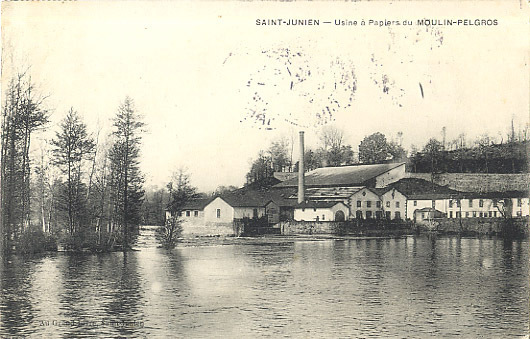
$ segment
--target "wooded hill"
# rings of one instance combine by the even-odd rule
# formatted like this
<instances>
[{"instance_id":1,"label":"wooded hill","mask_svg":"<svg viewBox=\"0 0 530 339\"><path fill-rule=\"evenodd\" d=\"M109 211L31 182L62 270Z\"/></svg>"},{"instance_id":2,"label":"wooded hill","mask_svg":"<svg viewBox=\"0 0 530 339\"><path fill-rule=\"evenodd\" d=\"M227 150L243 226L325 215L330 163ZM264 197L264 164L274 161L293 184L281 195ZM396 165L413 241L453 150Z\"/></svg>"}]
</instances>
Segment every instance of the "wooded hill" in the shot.
<instances>
[{"instance_id":1,"label":"wooded hill","mask_svg":"<svg viewBox=\"0 0 530 339\"><path fill-rule=\"evenodd\" d=\"M407 171L415 173L424 173L431 172L433 168L436 173L524 173L528 172L528 156L530 149L530 141L517 141L501 144L481 145L468 148L462 148L448 151L441 149L435 150L430 152L425 150L412 155L408 158Z\"/></svg>"}]
</instances>

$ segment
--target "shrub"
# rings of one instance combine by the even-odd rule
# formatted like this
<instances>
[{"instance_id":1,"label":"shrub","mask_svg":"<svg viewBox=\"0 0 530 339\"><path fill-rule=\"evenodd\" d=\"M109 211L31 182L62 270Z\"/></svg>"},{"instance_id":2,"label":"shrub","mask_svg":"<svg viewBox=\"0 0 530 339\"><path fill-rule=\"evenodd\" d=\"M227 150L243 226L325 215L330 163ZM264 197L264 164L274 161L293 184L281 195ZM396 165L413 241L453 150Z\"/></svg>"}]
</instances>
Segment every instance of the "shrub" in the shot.
<instances>
[{"instance_id":1,"label":"shrub","mask_svg":"<svg viewBox=\"0 0 530 339\"><path fill-rule=\"evenodd\" d=\"M176 245L180 238L182 234L182 222L177 217L173 217L168 219L165 226L161 226L157 231L156 236L157 240L161 243L162 247L168 249L173 249Z\"/></svg>"},{"instance_id":2,"label":"shrub","mask_svg":"<svg viewBox=\"0 0 530 339\"><path fill-rule=\"evenodd\" d=\"M25 231L20 235L16 244L16 252L23 254L30 254L39 253L47 251L57 251L57 239L55 235L49 233L45 233L41 230L33 228L29 228L31 229Z\"/></svg>"}]
</instances>

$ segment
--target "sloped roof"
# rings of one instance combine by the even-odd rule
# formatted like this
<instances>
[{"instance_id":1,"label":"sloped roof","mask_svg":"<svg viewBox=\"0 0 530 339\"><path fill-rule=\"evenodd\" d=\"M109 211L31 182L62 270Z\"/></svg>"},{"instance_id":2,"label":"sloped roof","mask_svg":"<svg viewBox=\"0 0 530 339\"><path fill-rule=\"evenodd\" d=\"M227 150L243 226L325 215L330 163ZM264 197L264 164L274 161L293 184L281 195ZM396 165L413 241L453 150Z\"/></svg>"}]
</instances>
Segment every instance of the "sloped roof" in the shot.
<instances>
[{"instance_id":1,"label":"sloped roof","mask_svg":"<svg viewBox=\"0 0 530 339\"><path fill-rule=\"evenodd\" d=\"M270 197L263 194L258 191L242 190L237 191L228 193L220 196L226 202L233 207L263 207L271 200Z\"/></svg>"},{"instance_id":2,"label":"sloped roof","mask_svg":"<svg viewBox=\"0 0 530 339\"><path fill-rule=\"evenodd\" d=\"M235 191L224 194L220 196L220 197L233 207L263 207L271 201L280 206L293 206L297 204L297 199L288 199L296 190L291 188L277 189L257 190L245 188L242 188Z\"/></svg>"},{"instance_id":3,"label":"sloped roof","mask_svg":"<svg viewBox=\"0 0 530 339\"><path fill-rule=\"evenodd\" d=\"M198 199L193 199L185 203L180 209L181 210L203 210L205 206L213 200L213 198L200 198Z\"/></svg>"},{"instance_id":4,"label":"sloped roof","mask_svg":"<svg viewBox=\"0 0 530 339\"><path fill-rule=\"evenodd\" d=\"M352 193L352 196L357 194L357 193L362 191L365 190L369 191L376 195L380 197L383 194L389 190L389 187L382 188L378 188L368 187L364 186L366 187L361 187L360 189Z\"/></svg>"},{"instance_id":5,"label":"sloped roof","mask_svg":"<svg viewBox=\"0 0 530 339\"><path fill-rule=\"evenodd\" d=\"M447 186L452 189L468 192L493 192L516 191L530 191L530 173L510 174L462 173L443 173L435 175L435 183ZM407 173L408 177L429 180L431 180L431 173Z\"/></svg>"},{"instance_id":6,"label":"sloped roof","mask_svg":"<svg viewBox=\"0 0 530 339\"><path fill-rule=\"evenodd\" d=\"M355 186L353 187L329 187L307 188L305 190L305 198L309 200L314 199L331 199L342 200L347 199L353 194L364 187ZM294 191L290 198L297 199L297 193L298 192Z\"/></svg>"},{"instance_id":7,"label":"sloped roof","mask_svg":"<svg viewBox=\"0 0 530 339\"><path fill-rule=\"evenodd\" d=\"M461 197L466 199L481 198L487 199L504 198L526 198L530 197L530 192L526 191L505 191L503 192L462 192Z\"/></svg>"},{"instance_id":8,"label":"sloped roof","mask_svg":"<svg viewBox=\"0 0 530 339\"><path fill-rule=\"evenodd\" d=\"M394 163L390 164L356 165L349 166L331 167L319 168L305 174L305 183L306 187L345 186L362 186L368 181L397 167L404 165L403 163ZM275 187L296 187L298 183L298 178L296 177L275 185Z\"/></svg>"},{"instance_id":9,"label":"sloped roof","mask_svg":"<svg viewBox=\"0 0 530 339\"><path fill-rule=\"evenodd\" d=\"M395 188L403 194L409 199L421 200L440 199L461 195L463 193L449 188L445 186L441 186L422 179L410 178L404 178L389 185L386 189L386 191Z\"/></svg>"},{"instance_id":10,"label":"sloped roof","mask_svg":"<svg viewBox=\"0 0 530 339\"><path fill-rule=\"evenodd\" d=\"M297 205L296 208L330 208L338 204L342 204L344 205L345 204L339 201L306 201Z\"/></svg>"},{"instance_id":11,"label":"sloped roof","mask_svg":"<svg viewBox=\"0 0 530 339\"><path fill-rule=\"evenodd\" d=\"M433 217L435 218L439 217L443 217L445 214L442 212L436 209L434 209L431 207L426 207L424 208L415 210L414 213L423 213L421 212L433 213Z\"/></svg>"}]
</instances>

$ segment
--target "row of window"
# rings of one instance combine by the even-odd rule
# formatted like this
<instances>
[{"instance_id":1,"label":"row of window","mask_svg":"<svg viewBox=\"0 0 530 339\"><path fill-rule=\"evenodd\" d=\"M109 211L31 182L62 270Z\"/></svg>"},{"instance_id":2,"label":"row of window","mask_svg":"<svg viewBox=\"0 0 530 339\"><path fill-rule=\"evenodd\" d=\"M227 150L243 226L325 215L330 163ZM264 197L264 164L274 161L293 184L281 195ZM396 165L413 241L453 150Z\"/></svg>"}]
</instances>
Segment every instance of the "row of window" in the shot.
<instances>
[{"instance_id":1,"label":"row of window","mask_svg":"<svg viewBox=\"0 0 530 339\"><path fill-rule=\"evenodd\" d=\"M216 209L216 216L217 218L221 218L221 209ZM258 217L258 211L257 209L253 209L253 217L256 218ZM186 217L190 217L192 211L187 210L186 212L185 210L185 215ZM194 217L198 217L199 216L199 212L200 211L196 210L194 212L193 210ZM182 216L182 212L180 210L178 213L178 216ZM272 210L271 211L272 213Z\"/></svg>"},{"instance_id":2,"label":"row of window","mask_svg":"<svg viewBox=\"0 0 530 339\"><path fill-rule=\"evenodd\" d=\"M366 206L367 208L371 208L372 204L372 201L366 201ZM376 208L381 208L381 201L376 201L375 204ZM362 201L358 200L357 203L357 207L360 208L362 207ZM400 202L398 201L395 202L395 207L398 208L400 208ZM389 201L386 202L386 206L388 209L391 205L391 202Z\"/></svg>"},{"instance_id":3,"label":"row of window","mask_svg":"<svg viewBox=\"0 0 530 339\"><path fill-rule=\"evenodd\" d=\"M449 208L452 208L456 201L456 207L459 208L461 207L461 200L449 200ZM468 207L473 207L473 199L469 199L468 202ZM485 200L481 199L479 201L479 207L484 207L484 201ZM493 207L497 207L497 201L494 200L493 203Z\"/></svg>"},{"instance_id":4,"label":"row of window","mask_svg":"<svg viewBox=\"0 0 530 339\"><path fill-rule=\"evenodd\" d=\"M494 218L498 217L498 215L497 211L482 212L480 211L466 211L462 215L460 211L456 211L454 215L455 218L460 218L461 216L467 218L472 217L476 218L477 217L484 218L488 217L490 218ZM449 211L449 218L453 218L453 211Z\"/></svg>"},{"instance_id":5,"label":"row of window","mask_svg":"<svg viewBox=\"0 0 530 339\"><path fill-rule=\"evenodd\" d=\"M460 208L461 206L461 201L459 200L449 200L449 208L452 208L454 204L455 201L456 203L456 207ZM517 200L517 205L518 207L522 207L522 200L523 199L519 198ZM468 207L473 207L473 199L468 199ZM481 199L479 201L479 207L484 207L484 201L485 200ZM498 200L493 200L492 203L493 207L497 207L498 202L496 201Z\"/></svg>"},{"instance_id":6,"label":"row of window","mask_svg":"<svg viewBox=\"0 0 530 339\"><path fill-rule=\"evenodd\" d=\"M185 211L185 215L186 217L190 217L191 215L191 211L187 210L189 211ZM197 211L193 211L194 217L198 217L199 215L199 211L195 210ZM178 215L179 217L183 215L184 214L180 211L179 210Z\"/></svg>"},{"instance_id":7,"label":"row of window","mask_svg":"<svg viewBox=\"0 0 530 339\"><path fill-rule=\"evenodd\" d=\"M377 219L381 219L383 216L382 211L375 211L375 214L370 211L366 211L365 213L365 217L366 219L370 219L375 217ZM357 212L356 210L356 218L359 219L363 219L363 212L358 210ZM401 215L399 211L394 212L394 219L401 219ZM385 218L390 220L392 215L390 211L386 211L385 214Z\"/></svg>"}]
</instances>

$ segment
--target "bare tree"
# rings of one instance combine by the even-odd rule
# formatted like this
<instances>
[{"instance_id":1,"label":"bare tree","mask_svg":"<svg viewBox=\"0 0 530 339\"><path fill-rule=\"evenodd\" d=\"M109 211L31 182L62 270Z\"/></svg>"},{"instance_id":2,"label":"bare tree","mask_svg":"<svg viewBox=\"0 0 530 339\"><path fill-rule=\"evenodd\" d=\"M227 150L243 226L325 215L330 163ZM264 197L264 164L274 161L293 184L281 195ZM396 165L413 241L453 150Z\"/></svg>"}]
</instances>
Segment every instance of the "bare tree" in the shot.
<instances>
[{"instance_id":1,"label":"bare tree","mask_svg":"<svg viewBox=\"0 0 530 339\"><path fill-rule=\"evenodd\" d=\"M11 250L13 246L12 240L16 241L20 232L30 224L30 170L29 151L33 132L42 127L48 122L48 113L43 104L45 98L35 93L35 87L29 75L25 72L16 74L9 82L3 102L2 112L1 163L1 188L0 203L2 216L1 231L3 246L4 250Z\"/></svg>"}]
</instances>

